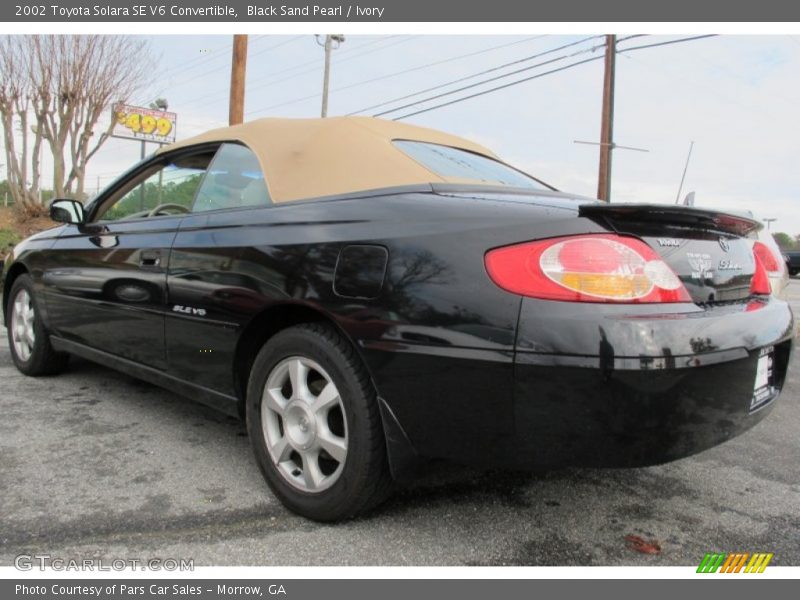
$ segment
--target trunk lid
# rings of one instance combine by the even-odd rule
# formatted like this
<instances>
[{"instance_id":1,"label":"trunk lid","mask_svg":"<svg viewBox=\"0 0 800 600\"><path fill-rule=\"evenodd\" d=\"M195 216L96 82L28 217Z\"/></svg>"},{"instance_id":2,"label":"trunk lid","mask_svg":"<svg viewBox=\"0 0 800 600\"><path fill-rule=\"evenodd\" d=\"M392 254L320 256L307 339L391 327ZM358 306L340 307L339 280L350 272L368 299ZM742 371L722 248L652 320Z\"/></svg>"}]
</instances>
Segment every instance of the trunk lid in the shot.
<instances>
[{"instance_id":1,"label":"trunk lid","mask_svg":"<svg viewBox=\"0 0 800 600\"><path fill-rule=\"evenodd\" d=\"M750 242L743 237L762 227L759 223L747 217L705 209L679 206L638 204L587 204L580 207L580 216L602 221L617 233L633 235L641 238L655 250L680 278L694 301L699 304L710 304L744 300L750 296L750 285L756 267Z\"/></svg>"}]
</instances>

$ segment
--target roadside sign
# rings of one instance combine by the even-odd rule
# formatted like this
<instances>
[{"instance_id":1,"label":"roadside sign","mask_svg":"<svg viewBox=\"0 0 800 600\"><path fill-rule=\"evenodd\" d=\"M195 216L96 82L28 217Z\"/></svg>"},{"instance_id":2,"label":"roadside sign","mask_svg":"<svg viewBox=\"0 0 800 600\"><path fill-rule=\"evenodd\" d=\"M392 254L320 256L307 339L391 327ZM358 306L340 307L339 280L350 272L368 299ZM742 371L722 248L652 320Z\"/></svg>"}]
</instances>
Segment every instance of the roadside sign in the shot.
<instances>
[{"instance_id":1,"label":"roadside sign","mask_svg":"<svg viewBox=\"0 0 800 600\"><path fill-rule=\"evenodd\" d=\"M118 103L112 107L112 117L114 121L113 137L132 139L148 142L148 141L163 144L173 143L176 138L176 125L177 117L176 113Z\"/></svg>"}]
</instances>

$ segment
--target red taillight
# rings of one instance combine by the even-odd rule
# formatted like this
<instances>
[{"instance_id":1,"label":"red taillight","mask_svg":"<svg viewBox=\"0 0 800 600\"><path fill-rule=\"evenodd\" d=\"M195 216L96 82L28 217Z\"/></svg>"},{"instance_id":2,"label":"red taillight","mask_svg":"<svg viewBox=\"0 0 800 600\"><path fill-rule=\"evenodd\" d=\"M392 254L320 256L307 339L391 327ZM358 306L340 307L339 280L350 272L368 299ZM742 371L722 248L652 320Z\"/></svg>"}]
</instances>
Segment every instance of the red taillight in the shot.
<instances>
[{"instance_id":1,"label":"red taillight","mask_svg":"<svg viewBox=\"0 0 800 600\"><path fill-rule=\"evenodd\" d=\"M762 247L771 255L767 247L759 242L755 242L753 251L755 262L755 270L751 281L750 292L751 295L769 295L771 292L771 286L767 272L761 256L763 254L757 250L758 245Z\"/></svg>"},{"instance_id":2,"label":"red taillight","mask_svg":"<svg viewBox=\"0 0 800 600\"><path fill-rule=\"evenodd\" d=\"M766 271L774 273L781 271L781 265L774 253L764 243L756 241L753 246L754 253L761 261Z\"/></svg>"},{"instance_id":3,"label":"red taillight","mask_svg":"<svg viewBox=\"0 0 800 600\"><path fill-rule=\"evenodd\" d=\"M485 263L489 276L498 286L513 293L544 299L583 302L658 303L690 302L691 298L680 280L665 262L648 246L638 239L608 234L589 235L555 238L499 248L486 252Z\"/></svg>"}]
</instances>

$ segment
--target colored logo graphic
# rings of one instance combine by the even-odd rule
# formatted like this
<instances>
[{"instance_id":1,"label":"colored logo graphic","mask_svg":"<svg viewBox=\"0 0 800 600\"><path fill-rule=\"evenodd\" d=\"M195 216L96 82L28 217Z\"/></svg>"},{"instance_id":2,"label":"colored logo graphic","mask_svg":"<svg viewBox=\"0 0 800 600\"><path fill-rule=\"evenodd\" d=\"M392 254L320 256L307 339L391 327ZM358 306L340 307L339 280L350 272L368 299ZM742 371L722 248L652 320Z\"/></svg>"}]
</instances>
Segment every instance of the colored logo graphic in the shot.
<instances>
[{"instance_id":1,"label":"colored logo graphic","mask_svg":"<svg viewBox=\"0 0 800 600\"><path fill-rule=\"evenodd\" d=\"M763 573L769 563L775 554L771 553L706 553L703 559L697 569L696 573Z\"/></svg>"}]
</instances>

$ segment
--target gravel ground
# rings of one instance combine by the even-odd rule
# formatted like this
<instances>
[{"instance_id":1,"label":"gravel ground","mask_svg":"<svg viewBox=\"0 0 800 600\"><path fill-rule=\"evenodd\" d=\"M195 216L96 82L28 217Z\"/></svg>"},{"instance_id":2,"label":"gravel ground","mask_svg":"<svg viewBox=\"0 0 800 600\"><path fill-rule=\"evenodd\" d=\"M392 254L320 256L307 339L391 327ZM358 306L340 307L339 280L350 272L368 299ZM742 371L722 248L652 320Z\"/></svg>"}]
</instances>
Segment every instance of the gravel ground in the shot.
<instances>
[{"instance_id":1,"label":"gravel ground","mask_svg":"<svg viewBox=\"0 0 800 600\"><path fill-rule=\"evenodd\" d=\"M56 378L31 379L18 374L11 362L3 329L0 350L0 565L10 565L17 554L47 553L62 557L144 558L157 557L193 558L196 565L507 565L697 565L706 551L774 551L773 565L800 565L800 353L795 353L784 393L770 417L745 435L697 456L658 467L621 470L569 469L542 474L488 473L442 468L414 486L400 490L385 506L367 517L339 525L319 525L287 512L268 491L254 462L242 424L168 392L85 361L74 360L68 372ZM660 545L660 554L635 552L624 539L630 534ZM795 280L789 291L796 314L800 314L800 283Z\"/></svg>"}]
</instances>

